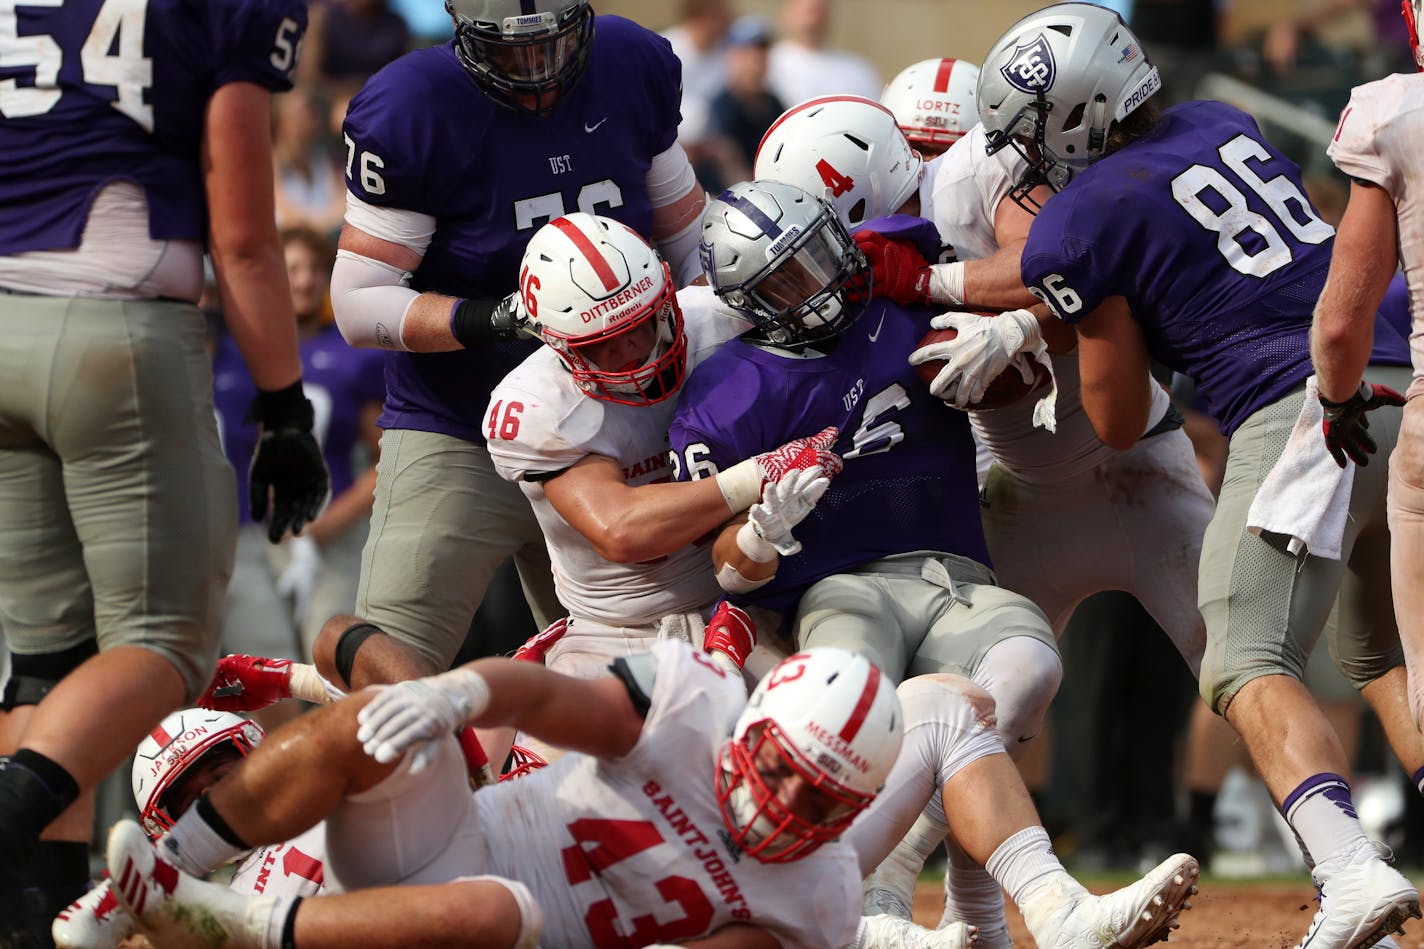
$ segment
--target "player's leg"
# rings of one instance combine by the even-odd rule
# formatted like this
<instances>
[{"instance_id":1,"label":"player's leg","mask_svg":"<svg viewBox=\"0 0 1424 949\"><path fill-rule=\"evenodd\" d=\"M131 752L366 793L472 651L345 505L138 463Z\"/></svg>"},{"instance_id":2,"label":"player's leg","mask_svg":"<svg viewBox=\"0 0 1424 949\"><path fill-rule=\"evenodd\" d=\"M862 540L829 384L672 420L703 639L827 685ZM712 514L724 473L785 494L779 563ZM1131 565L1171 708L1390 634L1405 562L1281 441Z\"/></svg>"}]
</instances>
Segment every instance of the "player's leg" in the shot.
<instances>
[{"instance_id":1,"label":"player's leg","mask_svg":"<svg viewBox=\"0 0 1424 949\"><path fill-rule=\"evenodd\" d=\"M925 628L913 628L901 607L897 590L892 590L892 578L879 569L887 560L863 566L855 572L830 576L811 586L800 600L794 625L794 643L798 649L825 646L836 646L867 657L892 681L898 682L905 676L909 659Z\"/></svg>"},{"instance_id":2,"label":"player's leg","mask_svg":"<svg viewBox=\"0 0 1424 949\"><path fill-rule=\"evenodd\" d=\"M1393 600L1408 672L1408 692L1412 717L1416 725L1424 728L1424 399L1413 398L1405 406L1399 439L1389 462L1389 512L1392 541ZM1424 775L1414 775L1415 782L1424 785Z\"/></svg>"},{"instance_id":3,"label":"player's leg","mask_svg":"<svg viewBox=\"0 0 1424 949\"><path fill-rule=\"evenodd\" d=\"M1341 561L1288 553L1282 536L1256 536L1245 529L1246 513L1257 489L1284 448L1303 396L1299 391L1254 414L1234 435L1218 508L1205 538L1199 586L1209 640L1200 678L1203 697L1224 714L1243 739L1258 770L1315 866L1323 897L1310 936L1331 945L1352 946L1369 942L1396 914L1418 909L1418 895L1407 881L1380 860L1363 833L1350 801L1344 753L1322 710L1301 681L1306 661L1329 617L1346 568ZM1361 528L1375 521L1384 472L1358 467L1341 549L1348 558Z\"/></svg>"},{"instance_id":4,"label":"player's leg","mask_svg":"<svg viewBox=\"0 0 1424 949\"><path fill-rule=\"evenodd\" d=\"M428 674L448 669L467 633L470 622L499 563L517 551L528 560L530 540L541 536L530 505L517 486L498 477L484 447L447 435L390 428L383 433L370 531L363 553L355 613L390 636L411 646L424 662ZM356 685L367 675L369 639L361 645L353 665ZM377 664L366 681L394 681Z\"/></svg>"},{"instance_id":5,"label":"player's leg","mask_svg":"<svg viewBox=\"0 0 1424 949\"><path fill-rule=\"evenodd\" d=\"M17 559L0 580L0 601L29 616L64 648L95 635L100 652L73 669L33 707L16 751L0 775L0 850L17 855L27 852L43 827L118 765L165 714L206 685L216 658L216 636L222 593L232 565L235 500L231 470L220 450L213 413L211 367L204 347L205 325L195 306L56 299L33 303L53 311L32 319L26 340L34 373L25 374L33 391L29 424L44 445L5 455L39 489L30 495L31 507L8 509L22 498L9 494L2 519L7 529L32 530L40 517L72 528L72 534L54 539L63 570L45 573L51 551L5 545ZM75 597L91 598L87 617Z\"/></svg>"}]
</instances>

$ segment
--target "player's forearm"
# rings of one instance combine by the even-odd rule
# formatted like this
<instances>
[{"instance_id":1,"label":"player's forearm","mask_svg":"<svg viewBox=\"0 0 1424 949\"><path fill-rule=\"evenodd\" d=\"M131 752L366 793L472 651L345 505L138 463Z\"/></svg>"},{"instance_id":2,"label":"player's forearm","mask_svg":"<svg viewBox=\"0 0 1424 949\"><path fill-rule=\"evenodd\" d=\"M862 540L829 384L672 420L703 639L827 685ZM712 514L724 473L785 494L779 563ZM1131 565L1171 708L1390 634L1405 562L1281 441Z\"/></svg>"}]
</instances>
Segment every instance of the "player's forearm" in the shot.
<instances>
[{"instance_id":1,"label":"player's forearm","mask_svg":"<svg viewBox=\"0 0 1424 949\"><path fill-rule=\"evenodd\" d=\"M222 304L225 324L237 345L254 382L261 391L275 391L285 388L302 378L296 324L284 262L276 248L275 234L272 249L219 247L215 241L211 248L214 269Z\"/></svg>"},{"instance_id":2,"label":"player's forearm","mask_svg":"<svg viewBox=\"0 0 1424 949\"><path fill-rule=\"evenodd\" d=\"M1023 286L1019 265L1023 242L1000 248L990 257L964 262L964 305L978 309L1004 310L1029 307L1039 301Z\"/></svg>"},{"instance_id":3,"label":"player's forearm","mask_svg":"<svg viewBox=\"0 0 1424 949\"><path fill-rule=\"evenodd\" d=\"M719 584L728 593L745 593L764 585L776 575L780 559L775 549L764 542L757 544L754 539L747 536L747 517L743 514L730 522L722 529L713 545L712 557Z\"/></svg>"},{"instance_id":4,"label":"player's forearm","mask_svg":"<svg viewBox=\"0 0 1424 949\"><path fill-rule=\"evenodd\" d=\"M576 679L552 671L539 664L498 657L478 660L463 667L479 674L489 691L488 705L466 723L479 728L514 727L551 745L597 755L614 756L626 753L636 742L641 729L641 718L633 709L624 685L611 677Z\"/></svg>"},{"instance_id":5,"label":"player's forearm","mask_svg":"<svg viewBox=\"0 0 1424 949\"><path fill-rule=\"evenodd\" d=\"M646 485L619 492L617 501L601 511L588 511L596 526L586 534L602 557L618 563L635 563L668 555L700 539L724 523L731 515L724 497L714 478L690 482L675 482Z\"/></svg>"}]
</instances>

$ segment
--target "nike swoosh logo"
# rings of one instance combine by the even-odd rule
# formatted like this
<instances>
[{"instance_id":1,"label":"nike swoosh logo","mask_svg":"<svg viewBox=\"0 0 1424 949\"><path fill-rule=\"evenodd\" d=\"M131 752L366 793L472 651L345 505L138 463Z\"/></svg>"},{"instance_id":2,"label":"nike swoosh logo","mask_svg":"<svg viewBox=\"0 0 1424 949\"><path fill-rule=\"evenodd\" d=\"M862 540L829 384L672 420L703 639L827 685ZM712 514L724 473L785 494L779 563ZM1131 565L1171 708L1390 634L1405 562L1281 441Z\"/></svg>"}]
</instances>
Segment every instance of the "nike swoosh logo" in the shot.
<instances>
[{"instance_id":1,"label":"nike swoosh logo","mask_svg":"<svg viewBox=\"0 0 1424 949\"><path fill-rule=\"evenodd\" d=\"M591 133L596 130L607 121L608 116L606 116L597 122L591 125L585 124L584 129L586 133Z\"/></svg>"},{"instance_id":2,"label":"nike swoosh logo","mask_svg":"<svg viewBox=\"0 0 1424 949\"><path fill-rule=\"evenodd\" d=\"M877 325L876 330L868 337L870 342L872 343L876 342L883 326L884 318L885 318L883 312L880 321Z\"/></svg>"}]
</instances>

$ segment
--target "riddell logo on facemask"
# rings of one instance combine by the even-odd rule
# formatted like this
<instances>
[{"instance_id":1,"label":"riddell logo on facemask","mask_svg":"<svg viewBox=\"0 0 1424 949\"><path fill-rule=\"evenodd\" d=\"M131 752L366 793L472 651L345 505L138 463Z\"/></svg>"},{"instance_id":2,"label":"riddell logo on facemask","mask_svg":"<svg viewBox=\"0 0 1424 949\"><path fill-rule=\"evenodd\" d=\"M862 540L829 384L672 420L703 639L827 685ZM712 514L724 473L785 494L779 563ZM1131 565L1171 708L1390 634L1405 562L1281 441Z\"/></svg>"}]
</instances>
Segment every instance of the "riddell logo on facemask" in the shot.
<instances>
[{"instance_id":1,"label":"riddell logo on facemask","mask_svg":"<svg viewBox=\"0 0 1424 949\"><path fill-rule=\"evenodd\" d=\"M653 286L653 277L645 276L637 282L615 295L600 302L589 309L581 312L580 317L583 323L588 324L615 311L648 290ZM609 321L615 322L631 314L624 313L615 315Z\"/></svg>"}]
</instances>

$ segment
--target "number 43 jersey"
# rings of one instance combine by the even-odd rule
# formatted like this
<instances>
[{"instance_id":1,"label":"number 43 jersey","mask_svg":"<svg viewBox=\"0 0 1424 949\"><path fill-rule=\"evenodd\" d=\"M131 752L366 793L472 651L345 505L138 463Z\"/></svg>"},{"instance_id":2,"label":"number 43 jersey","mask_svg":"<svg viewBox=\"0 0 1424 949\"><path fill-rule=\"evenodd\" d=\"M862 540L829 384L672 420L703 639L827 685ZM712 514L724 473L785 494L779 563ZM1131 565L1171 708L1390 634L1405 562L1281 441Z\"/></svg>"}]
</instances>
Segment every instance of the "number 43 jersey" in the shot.
<instances>
[{"instance_id":1,"label":"number 43 jersey","mask_svg":"<svg viewBox=\"0 0 1424 949\"><path fill-rule=\"evenodd\" d=\"M1311 373L1308 338L1313 309L1328 272L1334 232L1309 203L1297 167L1264 139L1251 116L1220 102L1198 100L1166 110L1156 131L1091 165L1048 202L1034 221L1021 261L1023 282L1070 324L1090 315L1108 296L1124 295L1154 358L1195 380L1210 412L1228 436L1254 411L1290 392ZM1375 361L1385 362L1400 342L1391 332L1389 341L1377 337Z\"/></svg>"},{"instance_id":2,"label":"number 43 jersey","mask_svg":"<svg viewBox=\"0 0 1424 949\"><path fill-rule=\"evenodd\" d=\"M857 858L847 844L835 841L794 862L764 865L729 843L713 784L715 758L747 700L744 684L729 677L689 644L669 639L652 645L656 676L642 733L634 748L620 759L604 761L571 753L529 778L482 789L473 796L488 854L487 872L520 880L531 888L546 917L541 944L552 949L623 949L695 939L732 923L746 923L772 930L785 949L832 949L850 945L856 934L861 901Z\"/></svg>"},{"instance_id":3,"label":"number 43 jersey","mask_svg":"<svg viewBox=\"0 0 1424 949\"><path fill-rule=\"evenodd\" d=\"M287 89L308 18L303 0L16 0L0 12L0 255L77 248L95 195L107 181L128 180L139 184L148 199L150 236L156 240L202 240L206 232L206 200L199 162L206 102L218 87L240 80L278 91Z\"/></svg>"}]
</instances>

